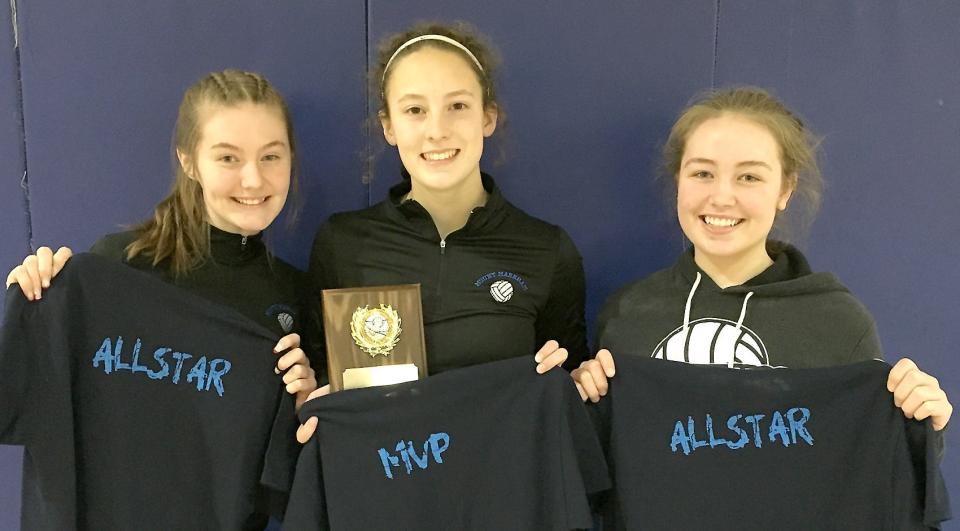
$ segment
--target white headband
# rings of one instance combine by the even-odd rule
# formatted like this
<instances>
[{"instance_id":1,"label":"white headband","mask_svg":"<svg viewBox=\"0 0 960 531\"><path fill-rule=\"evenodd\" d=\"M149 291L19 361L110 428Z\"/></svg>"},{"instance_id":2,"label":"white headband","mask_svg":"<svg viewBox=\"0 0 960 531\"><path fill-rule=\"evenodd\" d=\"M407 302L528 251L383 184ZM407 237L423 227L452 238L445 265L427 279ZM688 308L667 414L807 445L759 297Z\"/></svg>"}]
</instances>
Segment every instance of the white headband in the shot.
<instances>
[{"instance_id":1,"label":"white headband","mask_svg":"<svg viewBox=\"0 0 960 531\"><path fill-rule=\"evenodd\" d=\"M461 50L468 55L479 70L483 72L484 70L481 64L474 54L466 47L462 44L451 38L442 35L432 34L428 34L415 37L401 44L386 63L381 81L381 86L385 80L385 75L395 58L406 48L416 43L426 40L434 40L444 42L453 46Z\"/></svg>"}]
</instances>

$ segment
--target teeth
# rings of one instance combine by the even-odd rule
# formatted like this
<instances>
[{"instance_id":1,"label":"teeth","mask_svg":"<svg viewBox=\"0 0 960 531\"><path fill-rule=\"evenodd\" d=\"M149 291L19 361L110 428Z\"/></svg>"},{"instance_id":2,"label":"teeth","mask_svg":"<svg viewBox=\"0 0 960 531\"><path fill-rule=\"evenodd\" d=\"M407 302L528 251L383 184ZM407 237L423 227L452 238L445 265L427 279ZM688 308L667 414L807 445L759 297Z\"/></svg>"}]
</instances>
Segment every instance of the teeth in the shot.
<instances>
[{"instance_id":1,"label":"teeth","mask_svg":"<svg viewBox=\"0 0 960 531\"><path fill-rule=\"evenodd\" d=\"M741 220L739 219L724 218L711 216L703 216L704 221L709 225L715 226L726 227L730 227L739 224Z\"/></svg>"},{"instance_id":2,"label":"teeth","mask_svg":"<svg viewBox=\"0 0 960 531\"><path fill-rule=\"evenodd\" d=\"M233 199L239 203L252 206L254 205L258 205L264 202L266 198L244 198L234 197Z\"/></svg>"},{"instance_id":3,"label":"teeth","mask_svg":"<svg viewBox=\"0 0 960 531\"><path fill-rule=\"evenodd\" d=\"M435 161L444 160L448 159L452 157L456 154L458 150L454 149L438 152L433 152L423 153L422 155L426 160Z\"/></svg>"}]
</instances>

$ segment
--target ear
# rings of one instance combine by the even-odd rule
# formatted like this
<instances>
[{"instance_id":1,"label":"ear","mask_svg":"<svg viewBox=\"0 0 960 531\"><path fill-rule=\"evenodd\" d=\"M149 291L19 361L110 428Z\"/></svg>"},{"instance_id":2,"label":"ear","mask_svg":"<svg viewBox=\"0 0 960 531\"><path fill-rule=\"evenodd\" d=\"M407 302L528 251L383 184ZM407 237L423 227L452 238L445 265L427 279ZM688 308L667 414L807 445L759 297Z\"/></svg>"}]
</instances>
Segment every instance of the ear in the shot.
<instances>
[{"instance_id":1,"label":"ear","mask_svg":"<svg viewBox=\"0 0 960 531\"><path fill-rule=\"evenodd\" d=\"M499 114L499 110L497 104L490 104L484 109L483 136L486 137L490 137L494 132L496 128Z\"/></svg>"},{"instance_id":2,"label":"ear","mask_svg":"<svg viewBox=\"0 0 960 531\"><path fill-rule=\"evenodd\" d=\"M785 177L779 199L778 200L777 207L779 211L785 211L792 194L796 190L798 176L795 174Z\"/></svg>"},{"instance_id":3,"label":"ear","mask_svg":"<svg viewBox=\"0 0 960 531\"><path fill-rule=\"evenodd\" d=\"M378 115L383 131L384 138L389 145L393 146L397 145L396 137L392 128L392 123L388 113L383 110L378 111Z\"/></svg>"},{"instance_id":4,"label":"ear","mask_svg":"<svg viewBox=\"0 0 960 531\"><path fill-rule=\"evenodd\" d=\"M196 180L193 169L193 164L189 156L178 149L177 148L176 152L179 163L183 172L191 179Z\"/></svg>"}]
</instances>

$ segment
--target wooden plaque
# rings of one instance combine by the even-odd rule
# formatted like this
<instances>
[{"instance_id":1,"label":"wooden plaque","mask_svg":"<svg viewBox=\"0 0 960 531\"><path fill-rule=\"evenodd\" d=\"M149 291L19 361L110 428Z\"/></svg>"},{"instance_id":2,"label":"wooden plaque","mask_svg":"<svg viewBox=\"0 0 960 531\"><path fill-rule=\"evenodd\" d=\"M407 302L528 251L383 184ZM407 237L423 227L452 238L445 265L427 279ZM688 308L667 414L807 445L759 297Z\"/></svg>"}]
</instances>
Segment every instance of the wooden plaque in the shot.
<instances>
[{"instance_id":1,"label":"wooden plaque","mask_svg":"<svg viewBox=\"0 0 960 531\"><path fill-rule=\"evenodd\" d=\"M427 366L420 291L420 284L322 290L322 311L326 344L328 371L332 393L344 389L344 371L350 368L355 381L397 383L383 377L384 373L409 374L409 370L371 369L372 368L412 364L416 366L420 378L427 376ZM357 373L369 372L370 378L356 378Z\"/></svg>"}]
</instances>

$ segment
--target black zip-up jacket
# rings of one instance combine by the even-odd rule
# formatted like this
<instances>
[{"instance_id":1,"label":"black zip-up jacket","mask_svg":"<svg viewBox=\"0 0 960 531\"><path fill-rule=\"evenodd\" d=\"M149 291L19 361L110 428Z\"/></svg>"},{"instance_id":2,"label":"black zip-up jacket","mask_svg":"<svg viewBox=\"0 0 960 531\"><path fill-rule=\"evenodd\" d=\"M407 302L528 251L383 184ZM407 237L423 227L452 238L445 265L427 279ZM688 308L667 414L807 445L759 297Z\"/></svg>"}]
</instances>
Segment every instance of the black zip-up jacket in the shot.
<instances>
[{"instance_id":1,"label":"black zip-up jacket","mask_svg":"<svg viewBox=\"0 0 960 531\"><path fill-rule=\"evenodd\" d=\"M140 255L131 260L126 260L126 247L138 237L136 230L105 235L90 248L92 253L121 261L137 269L151 274L214 302L233 308L276 333L278 339L289 333L301 331L301 290L304 284L303 272L267 252L260 234L246 237L226 232L210 226L211 259L179 278L172 274L168 261L163 261L154 268L151 257Z\"/></svg>"},{"instance_id":2,"label":"black zip-up jacket","mask_svg":"<svg viewBox=\"0 0 960 531\"><path fill-rule=\"evenodd\" d=\"M429 374L480 363L521 356L532 356L547 340L555 339L570 352L565 367L576 367L587 354L584 313L585 283L581 257L569 236L561 228L529 216L505 200L491 177L483 175L483 186L490 195L485 206L474 209L465 226L442 240L429 213L415 200L400 201L412 186L407 180L392 188L387 199L367 209L333 215L318 231L312 249L309 274L314 291L307 324L307 342L317 370L326 366L320 302L322 289L420 283Z\"/></svg>"}]
</instances>

